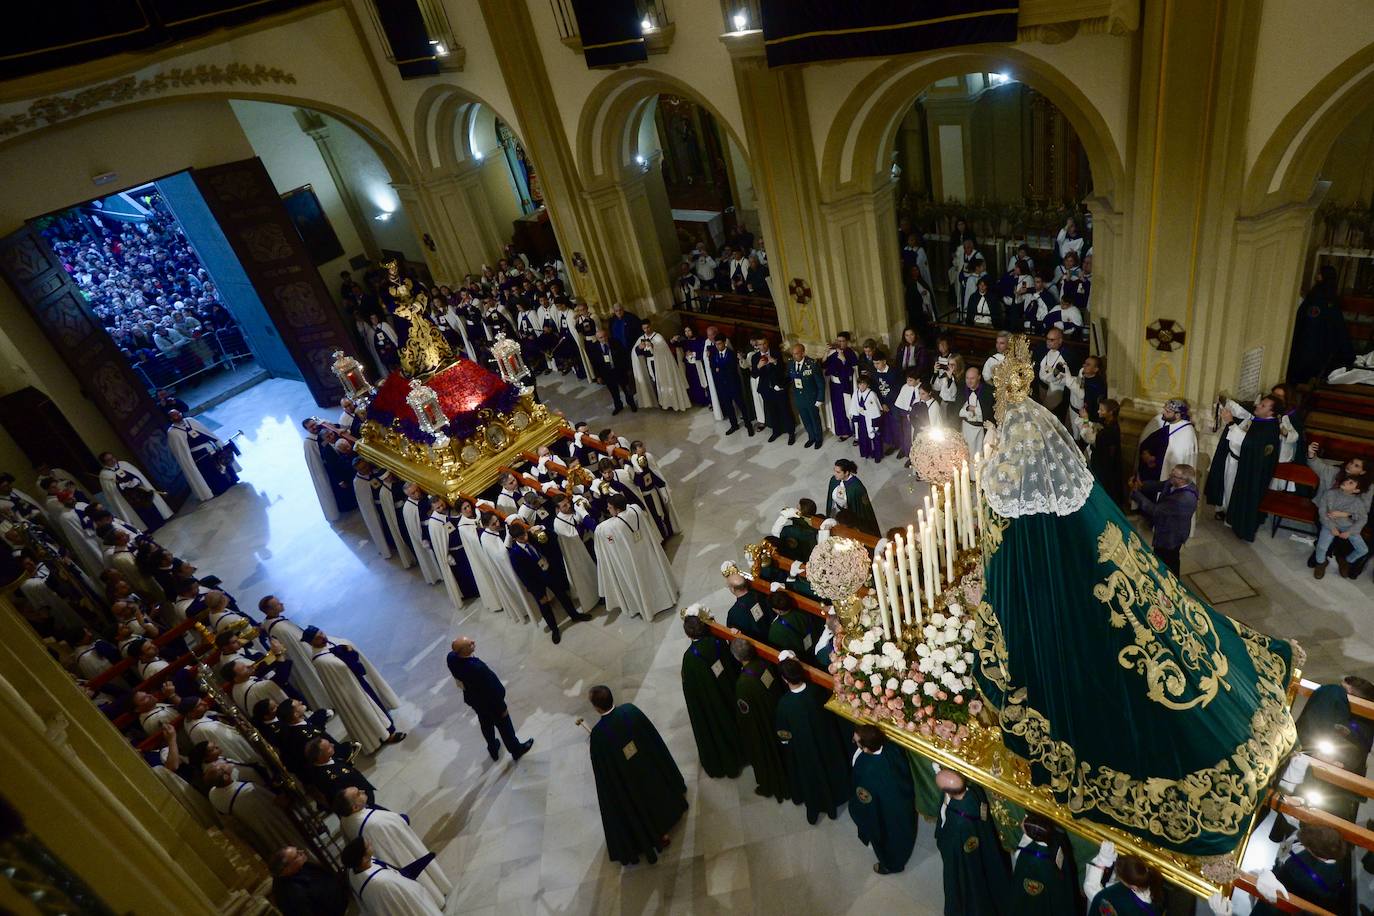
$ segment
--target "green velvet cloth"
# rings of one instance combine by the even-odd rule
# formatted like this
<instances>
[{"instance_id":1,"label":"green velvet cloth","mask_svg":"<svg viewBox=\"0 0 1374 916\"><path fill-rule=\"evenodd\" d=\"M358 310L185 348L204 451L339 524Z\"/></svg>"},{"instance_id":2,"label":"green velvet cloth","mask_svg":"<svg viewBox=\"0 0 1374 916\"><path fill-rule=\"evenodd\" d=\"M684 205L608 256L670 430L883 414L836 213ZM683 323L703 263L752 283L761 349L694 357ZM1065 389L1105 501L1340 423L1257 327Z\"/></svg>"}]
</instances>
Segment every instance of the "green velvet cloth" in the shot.
<instances>
[{"instance_id":1,"label":"green velvet cloth","mask_svg":"<svg viewBox=\"0 0 1374 916\"><path fill-rule=\"evenodd\" d=\"M842 486L846 497L846 507L854 516L854 527L875 537L880 536L880 532L873 507L866 489L857 476L848 477L842 484L832 476L828 484L826 515L833 519L839 510L835 500L835 490Z\"/></svg>"},{"instance_id":2,"label":"green velvet cloth","mask_svg":"<svg viewBox=\"0 0 1374 916\"><path fill-rule=\"evenodd\" d=\"M735 684L740 668L724 641L711 635L694 641L684 653L681 670L684 698L702 769L711 778L739 776L743 761L735 719Z\"/></svg>"},{"instance_id":3,"label":"green velvet cloth","mask_svg":"<svg viewBox=\"0 0 1374 916\"><path fill-rule=\"evenodd\" d=\"M1015 857L1011 886L1011 899L1014 912L1020 916L1077 916L1081 908L1076 886L1077 872L1067 848L1067 841L1060 836L1061 842L1052 845L1041 842L1032 842L1020 847Z\"/></svg>"},{"instance_id":4,"label":"green velvet cloth","mask_svg":"<svg viewBox=\"0 0 1374 916\"><path fill-rule=\"evenodd\" d=\"M1233 851L1245 833L1259 799L1296 737L1284 694L1292 669L1292 647L1219 614L1185 589L1144 543L1102 489L1094 485L1083 507L1068 516L1042 513L1007 520L990 513L985 520L985 593L976 614L976 675L985 698L999 713L1005 744L1032 763L1033 776L1075 814L1134 833L1162 847L1201 857Z\"/></svg>"},{"instance_id":5,"label":"green velvet cloth","mask_svg":"<svg viewBox=\"0 0 1374 916\"><path fill-rule=\"evenodd\" d=\"M1088 909L1089 916L1163 916L1165 910L1156 901L1146 902L1139 897L1127 886L1119 882L1115 882L1108 885L1095 896Z\"/></svg>"},{"instance_id":6,"label":"green velvet cloth","mask_svg":"<svg viewBox=\"0 0 1374 916\"><path fill-rule=\"evenodd\" d=\"M789 522L781 528L780 537L782 544L779 552L790 559L807 562L818 541L818 532L808 520L798 519Z\"/></svg>"}]
</instances>

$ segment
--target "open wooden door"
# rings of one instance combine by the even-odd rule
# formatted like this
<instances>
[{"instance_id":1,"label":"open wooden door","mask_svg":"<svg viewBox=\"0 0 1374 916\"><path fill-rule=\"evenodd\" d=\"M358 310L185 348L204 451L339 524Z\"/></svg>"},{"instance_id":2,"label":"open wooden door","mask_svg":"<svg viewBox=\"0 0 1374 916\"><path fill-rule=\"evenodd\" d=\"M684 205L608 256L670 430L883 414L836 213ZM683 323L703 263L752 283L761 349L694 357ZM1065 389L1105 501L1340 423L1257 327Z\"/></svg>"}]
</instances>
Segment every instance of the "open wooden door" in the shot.
<instances>
[{"instance_id":1,"label":"open wooden door","mask_svg":"<svg viewBox=\"0 0 1374 916\"><path fill-rule=\"evenodd\" d=\"M340 312L331 297L260 159L254 158L203 169L192 169L192 177L238 259L319 406L336 406L344 391L332 371L333 351L355 352Z\"/></svg>"},{"instance_id":2,"label":"open wooden door","mask_svg":"<svg viewBox=\"0 0 1374 916\"><path fill-rule=\"evenodd\" d=\"M89 311L85 297L37 229L28 225L0 241L0 271L30 312L79 383L83 394L100 408L125 445L129 456L151 476L154 482L180 505L189 488L166 443L167 419L106 331Z\"/></svg>"}]
</instances>

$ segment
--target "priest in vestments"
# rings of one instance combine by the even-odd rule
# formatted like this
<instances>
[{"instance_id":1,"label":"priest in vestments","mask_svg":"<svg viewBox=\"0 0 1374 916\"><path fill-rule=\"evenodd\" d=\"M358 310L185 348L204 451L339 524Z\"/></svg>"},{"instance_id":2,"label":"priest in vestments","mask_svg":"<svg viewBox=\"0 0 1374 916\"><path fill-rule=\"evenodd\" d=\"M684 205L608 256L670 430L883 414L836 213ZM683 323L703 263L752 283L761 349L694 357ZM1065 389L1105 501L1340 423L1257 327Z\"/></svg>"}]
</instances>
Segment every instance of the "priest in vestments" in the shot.
<instances>
[{"instance_id":1,"label":"priest in vestments","mask_svg":"<svg viewBox=\"0 0 1374 916\"><path fill-rule=\"evenodd\" d=\"M914 849L917 831L915 793L911 770L905 753L900 747L887 746L881 728L864 722L855 728L854 739L857 749L853 755L851 779L853 790L847 809L857 828L859 840L872 848L878 860L872 868L879 875L903 871Z\"/></svg>"},{"instance_id":2,"label":"priest in vestments","mask_svg":"<svg viewBox=\"0 0 1374 916\"><path fill-rule=\"evenodd\" d=\"M777 736L782 746L792 802L805 805L808 823L816 825L823 814L835 820L839 807L849 799L851 782L844 740L836 717L823 707L827 696L821 688L807 682L800 662L792 656L780 660L778 669L787 688L778 703L775 723Z\"/></svg>"},{"instance_id":3,"label":"priest in vestments","mask_svg":"<svg viewBox=\"0 0 1374 916\"><path fill-rule=\"evenodd\" d=\"M699 605L684 611L683 629L691 641L683 656L681 670L684 698L697 747L699 760L703 771L712 778L738 776L742 765L738 733L734 719L735 685L740 670L724 641L714 636L699 615Z\"/></svg>"},{"instance_id":4,"label":"priest in vestments","mask_svg":"<svg viewBox=\"0 0 1374 916\"><path fill-rule=\"evenodd\" d=\"M782 692L782 683L767 662L758 656L753 647L746 639L736 639L729 646L741 669L735 688L736 720L743 760L751 766L756 784L754 794L782 802L789 798L789 786L775 727L777 702Z\"/></svg>"},{"instance_id":5,"label":"priest in vestments","mask_svg":"<svg viewBox=\"0 0 1374 916\"><path fill-rule=\"evenodd\" d=\"M839 511L846 510L854 517L854 528L877 537L881 535L875 513L865 487L857 476L857 465L849 459L838 459L834 465L833 475L828 487L826 514L829 518L836 518Z\"/></svg>"},{"instance_id":6,"label":"priest in vestments","mask_svg":"<svg viewBox=\"0 0 1374 916\"><path fill-rule=\"evenodd\" d=\"M102 466L99 475L104 502L111 512L130 525L142 531L154 531L173 515L173 511L146 475L131 463L119 460L109 451L98 456Z\"/></svg>"},{"instance_id":7,"label":"priest in vestments","mask_svg":"<svg viewBox=\"0 0 1374 916\"><path fill-rule=\"evenodd\" d=\"M365 793L359 788L351 786L343 789L333 801L334 813L339 817L341 832L347 842L362 836L371 844L375 855L388 862L408 864L428 855L429 851L414 830L407 815L369 804ZM438 864L431 861L414 879L431 894L437 906L442 907L453 886Z\"/></svg>"},{"instance_id":8,"label":"priest in vestments","mask_svg":"<svg viewBox=\"0 0 1374 916\"><path fill-rule=\"evenodd\" d=\"M346 869L349 883L361 905L362 912L368 916L442 916L441 907L435 904L429 891L410 876L410 866L417 863L390 863L374 857L371 843L365 837L359 837L347 843L340 855L340 862Z\"/></svg>"},{"instance_id":9,"label":"priest in vestments","mask_svg":"<svg viewBox=\"0 0 1374 916\"><path fill-rule=\"evenodd\" d=\"M1143 482L1166 480L1175 465L1185 464L1196 467L1197 449L1196 431L1190 419L1188 402L1182 399L1170 399L1165 404L1160 414L1147 422L1140 435L1136 475Z\"/></svg>"},{"instance_id":10,"label":"priest in vestments","mask_svg":"<svg viewBox=\"0 0 1374 916\"><path fill-rule=\"evenodd\" d=\"M641 321L642 335L636 342L632 352L634 364L633 371L636 389L640 396L642 406L681 411L689 409L692 405L685 376L676 354L663 335L653 330L650 321Z\"/></svg>"},{"instance_id":11,"label":"priest in vestments","mask_svg":"<svg viewBox=\"0 0 1374 916\"><path fill-rule=\"evenodd\" d=\"M668 833L688 809L685 781L657 730L645 715L631 704L616 705L610 688L598 684L589 691L589 699L601 716L590 734L590 753L609 859L627 865L637 864L642 854L652 864L671 841Z\"/></svg>"},{"instance_id":12,"label":"priest in vestments","mask_svg":"<svg viewBox=\"0 0 1374 916\"><path fill-rule=\"evenodd\" d=\"M595 551L598 573L598 588L608 610L618 607L647 621L677 603L678 585L660 542L660 533L646 510L638 505L630 505L623 494L616 493L607 498L609 517L598 525L595 532Z\"/></svg>"},{"instance_id":13,"label":"priest in vestments","mask_svg":"<svg viewBox=\"0 0 1374 916\"><path fill-rule=\"evenodd\" d=\"M365 753L373 753L383 745L396 743L406 738L406 733L396 730L390 711L399 707L400 700L380 674L350 642L341 638L331 639L318 627L308 626L302 633L302 641L313 648L312 661L351 739L357 741Z\"/></svg>"},{"instance_id":14,"label":"priest in vestments","mask_svg":"<svg viewBox=\"0 0 1374 916\"><path fill-rule=\"evenodd\" d=\"M1259 505L1270 484L1283 442L1289 439L1296 442L1298 435L1284 415L1284 406L1273 395L1266 395L1257 402L1252 415L1233 401L1227 401L1220 411L1221 426L1224 430L1206 480L1205 495L1209 504L1217 506L1234 533L1243 540L1252 542L1262 520Z\"/></svg>"},{"instance_id":15,"label":"priest in vestments","mask_svg":"<svg viewBox=\"0 0 1374 916\"><path fill-rule=\"evenodd\" d=\"M1010 903L1010 868L999 840L996 826L991 819L987 799L981 787L968 784L959 773L943 769L936 778L945 796L937 821L936 842L943 863L944 916L1017 916Z\"/></svg>"}]
</instances>

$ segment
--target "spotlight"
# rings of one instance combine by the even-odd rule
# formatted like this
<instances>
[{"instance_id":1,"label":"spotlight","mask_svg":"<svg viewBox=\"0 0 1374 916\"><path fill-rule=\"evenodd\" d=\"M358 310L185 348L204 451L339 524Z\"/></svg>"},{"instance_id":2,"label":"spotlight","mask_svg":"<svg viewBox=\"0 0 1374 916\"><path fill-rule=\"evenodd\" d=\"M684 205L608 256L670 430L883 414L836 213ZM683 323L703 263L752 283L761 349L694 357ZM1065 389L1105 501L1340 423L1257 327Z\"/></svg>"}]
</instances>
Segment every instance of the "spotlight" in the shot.
<instances>
[{"instance_id":1,"label":"spotlight","mask_svg":"<svg viewBox=\"0 0 1374 916\"><path fill-rule=\"evenodd\" d=\"M635 162L642 167L646 165L647 161L645 157L640 154L636 154L634 158Z\"/></svg>"},{"instance_id":2,"label":"spotlight","mask_svg":"<svg viewBox=\"0 0 1374 916\"><path fill-rule=\"evenodd\" d=\"M930 435L931 439L937 442L943 442L946 436L946 431L943 427L935 426L930 429Z\"/></svg>"},{"instance_id":3,"label":"spotlight","mask_svg":"<svg viewBox=\"0 0 1374 916\"><path fill-rule=\"evenodd\" d=\"M474 159L478 162L482 162L484 158L484 154L480 151L474 150L473 155Z\"/></svg>"},{"instance_id":4,"label":"spotlight","mask_svg":"<svg viewBox=\"0 0 1374 916\"><path fill-rule=\"evenodd\" d=\"M748 24L748 17L746 12L740 11L733 15L733 23L736 31L741 32L746 31Z\"/></svg>"},{"instance_id":5,"label":"spotlight","mask_svg":"<svg viewBox=\"0 0 1374 916\"><path fill-rule=\"evenodd\" d=\"M377 221L382 222L388 222L392 216L392 212L380 212L373 218Z\"/></svg>"},{"instance_id":6,"label":"spotlight","mask_svg":"<svg viewBox=\"0 0 1374 916\"><path fill-rule=\"evenodd\" d=\"M645 16L641 23L641 28L642 32L649 32L653 30L653 25L649 17Z\"/></svg>"},{"instance_id":7,"label":"spotlight","mask_svg":"<svg viewBox=\"0 0 1374 916\"><path fill-rule=\"evenodd\" d=\"M1319 740L1316 744L1316 748L1319 754L1326 756L1329 756L1335 753L1335 746L1330 740Z\"/></svg>"}]
</instances>

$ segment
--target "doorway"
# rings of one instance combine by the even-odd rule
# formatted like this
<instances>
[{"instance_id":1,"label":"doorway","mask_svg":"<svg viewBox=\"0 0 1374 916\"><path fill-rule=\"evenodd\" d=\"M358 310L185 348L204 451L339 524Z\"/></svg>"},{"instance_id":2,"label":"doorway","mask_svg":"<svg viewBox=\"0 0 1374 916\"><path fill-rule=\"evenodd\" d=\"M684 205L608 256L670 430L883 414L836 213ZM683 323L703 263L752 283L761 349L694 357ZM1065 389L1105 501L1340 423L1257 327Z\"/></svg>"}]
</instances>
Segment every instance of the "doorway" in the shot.
<instances>
[{"instance_id":1,"label":"doorway","mask_svg":"<svg viewBox=\"0 0 1374 916\"><path fill-rule=\"evenodd\" d=\"M180 173L83 203L33 221L81 292L92 316L110 337L148 393L167 389L198 413L271 377L303 378L189 172Z\"/></svg>"}]
</instances>

